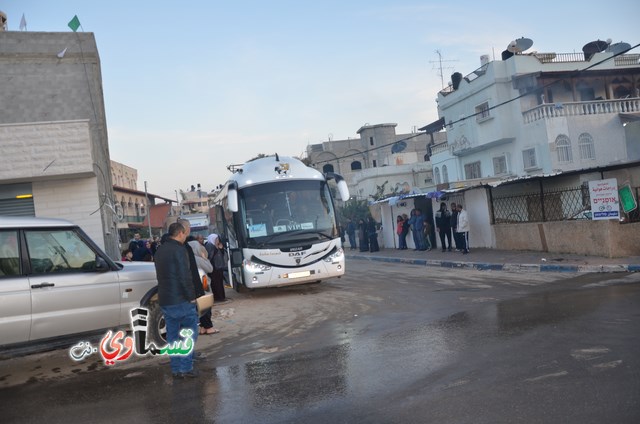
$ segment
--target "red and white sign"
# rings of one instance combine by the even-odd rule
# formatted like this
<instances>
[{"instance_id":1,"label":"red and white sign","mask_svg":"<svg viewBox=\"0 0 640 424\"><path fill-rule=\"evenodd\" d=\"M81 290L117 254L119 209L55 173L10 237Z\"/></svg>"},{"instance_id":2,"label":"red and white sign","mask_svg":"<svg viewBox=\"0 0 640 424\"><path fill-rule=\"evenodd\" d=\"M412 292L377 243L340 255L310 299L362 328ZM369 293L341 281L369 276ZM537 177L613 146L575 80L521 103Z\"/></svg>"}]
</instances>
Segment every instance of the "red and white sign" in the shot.
<instances>
[{"instance_id":1,"label":"red and white sign","mask_svg":"<svg viewBox=\"0 0 640 424\"><path fill-rule=\"evenodd\" d=\"M592 215L592 220L616 219L620 219L618 187L616 178L601 180L589 181L589 187Z\"/></svg>"}]
</instances>

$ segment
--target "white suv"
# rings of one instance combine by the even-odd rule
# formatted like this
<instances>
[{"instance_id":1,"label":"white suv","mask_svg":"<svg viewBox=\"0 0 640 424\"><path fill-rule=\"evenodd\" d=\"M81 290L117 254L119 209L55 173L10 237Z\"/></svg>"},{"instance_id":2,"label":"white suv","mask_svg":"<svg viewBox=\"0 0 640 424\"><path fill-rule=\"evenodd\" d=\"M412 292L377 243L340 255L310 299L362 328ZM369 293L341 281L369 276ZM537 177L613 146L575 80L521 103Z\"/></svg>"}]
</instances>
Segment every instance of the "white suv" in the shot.
<instances>
[{"instance_id":1,"label":"white suv","mask_svg":"<svg viewBox=\"0 0 640 424\"><path fill-rule=\"evenodd\" d=\"M67 221L56 219L0 216L0 335L0 347L21 343L37 341L69 335L119 327L130 323L130 309L142 306L152 309L149 325L152 337L160 333L164 324L156 302L157 284L154 264L144 262L122 263L113 261L77 226Z\"/></svg>"}]
</instances>

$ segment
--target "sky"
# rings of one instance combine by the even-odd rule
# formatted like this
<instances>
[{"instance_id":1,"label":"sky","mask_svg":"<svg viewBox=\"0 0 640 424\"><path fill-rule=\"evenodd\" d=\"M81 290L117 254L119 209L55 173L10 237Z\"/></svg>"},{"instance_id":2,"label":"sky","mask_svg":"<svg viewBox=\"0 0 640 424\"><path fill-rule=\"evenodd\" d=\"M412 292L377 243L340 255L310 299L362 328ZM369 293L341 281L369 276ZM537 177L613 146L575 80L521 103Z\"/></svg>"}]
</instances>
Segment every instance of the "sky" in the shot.
<instances>
[{"instance_id":1,"label":"sky","mask_svg":"<svg viewBox=\"0 0 640 424\"><path fill-rule=\"evenodd\" d=\"M77 14L82 26L79 31L94 33L100 55L105 107L111 159L138 169L138 189L143 191L146 180L149 192L175 200L177 192L199 183L208 192L229 178L228 164L240 164L260 154L302 156L309 144L358 137L357 130L366 124L397 123L396 132L402 135L437 120L437 93L455 71L466 75L479 67L481 54L498 60L510 41L524 36L534 41L530 51L566 53L579 52L588 41L611 39L615 42L640 43L637 0L603 1L510 1L352 0L174 1L0 0L0 9L8 15L8 30L18 31L24 13L28 31L71 32L67 24Z\"/></svg>"}]
</instances>

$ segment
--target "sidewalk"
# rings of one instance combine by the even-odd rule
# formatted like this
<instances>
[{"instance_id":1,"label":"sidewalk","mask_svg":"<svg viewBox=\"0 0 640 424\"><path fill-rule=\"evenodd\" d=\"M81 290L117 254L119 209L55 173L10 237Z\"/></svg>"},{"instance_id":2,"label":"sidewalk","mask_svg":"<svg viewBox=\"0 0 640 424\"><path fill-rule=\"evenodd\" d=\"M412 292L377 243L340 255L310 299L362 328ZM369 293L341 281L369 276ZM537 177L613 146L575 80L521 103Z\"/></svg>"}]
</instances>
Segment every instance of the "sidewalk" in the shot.
<instances>
[{"instance_id":1,"label":"sidewalk","mask_svg":"<svg viewBox=\"0 0 640 424\"><path fill-rule=\"evenodd\" d=\"M467 256L459 252L443 252L439 250L423 251L388 249L382 249L378 252L361 252L345 247L346 259L366 260L454 268L466 268L470 269L527 272L640 272L640 256L636 256L621 258L610 258L569 254L560 254L532 251L510 251L482 248L473 248Z\"/></svg>"}]
</instances>

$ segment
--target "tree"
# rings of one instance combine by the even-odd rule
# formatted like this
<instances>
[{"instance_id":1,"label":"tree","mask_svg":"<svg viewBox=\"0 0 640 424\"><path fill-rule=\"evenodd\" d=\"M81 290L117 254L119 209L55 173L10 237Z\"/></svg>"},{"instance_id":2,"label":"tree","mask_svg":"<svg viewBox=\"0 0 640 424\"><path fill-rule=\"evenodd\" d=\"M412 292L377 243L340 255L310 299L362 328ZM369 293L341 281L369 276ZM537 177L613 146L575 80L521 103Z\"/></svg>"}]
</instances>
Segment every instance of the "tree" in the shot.
<instances>
[{"instance_id":1,"label":"tree","mask_svg":"<svg viewBox=\"0 0 640 424\"><path fill-rule=\"evenodd\" d=\"M349 218L353 219L356 223L360 219L366 219L370 215L368 205L366 200L350 199L344 203L343 207L338 209L338 218L340 222L346 222Z\"/></svg>"},{"instance_id":2,"label":"tree","mask_svg":"<svg viewBox=\"0 0 640 424\"><path fill-rule=\"evenodd\" d=\"M386 186L388 182L388 180L387 180L380 186L376 185L376 193L368 195L375 201L382 199L385 197L384 191Z\"/></svg>"}]
</instances>

